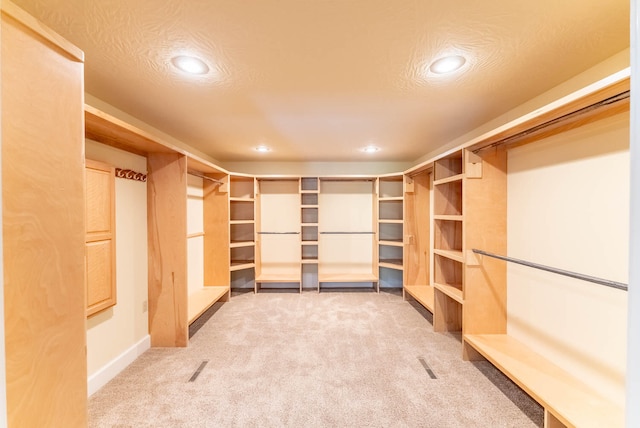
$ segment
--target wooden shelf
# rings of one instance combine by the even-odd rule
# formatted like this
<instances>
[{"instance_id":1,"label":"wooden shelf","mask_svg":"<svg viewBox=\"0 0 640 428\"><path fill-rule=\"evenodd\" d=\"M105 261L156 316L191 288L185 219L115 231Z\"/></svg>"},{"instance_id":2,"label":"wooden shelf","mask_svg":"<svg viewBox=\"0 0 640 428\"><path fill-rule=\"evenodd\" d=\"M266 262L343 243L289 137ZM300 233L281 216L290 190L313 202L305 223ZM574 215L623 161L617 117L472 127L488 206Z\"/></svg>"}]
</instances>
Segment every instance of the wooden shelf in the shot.
<instances>
[{"instance_id":1,"label":"wooden shelf","mask_svg":"<svg viewBox=\"0 0 640 428\"><path fill-rule=\"evenodd\" d=\"M345 273L343 274L319 274L318 279L320 283L341 282L346 282L344 283L353 282L378 282L378 277L373 274L353 274Z\"/></svg>"},{"instance_id":2,"label":"wooden shelf","mask_svg":"<svg viewBox=\"0 0 640 428\"><path fill-rule=\"evenodd\" d=\"M301 260L302 264L318 264L318 259L303 259Z\"/></svg>"},{"instance_id":3,"label":"wooden shelf","mask_svg":"<svg viewBox=\"0 0 640 428\"><path fill-rule=\"evenodd\" d=\"M463 177L463 174L459 174L452 176L438 180L433 181L434 186L458 181L462 181Z\"/></svg>"},{"instance_id":4,"label":"wooden shelf","mask_svg":"<svg viewBox=\"0 0 640 428\"><path fill-rule=\"evenodd\" d=\"M255 268L255 263L253 262L249 263L241 262L237 263L232 262L229 270L233 272L234 271L244 270L246 269Z\"/></svg>"},{"instance_id":5,"label":"wooden shelf","mask_svg":"<svg viewBox=\"0 0 640 428\"><path fill-rule=\"evenodd\" d=\"M445 284L435 283L434 288L440 291L447 296L461 304L464 304L463 294L461 289L454 286Z\"/></svg>"},{"instance_id":6,"label":"wooden shelf","mask_svg":"<svg viewBox=\"0 0 640 428\"><path fill-rule=\"evenodd\" d=\"M434 249L433 251L435 255L436 254L461 263L464 263L464 256L462 251L452 250Z\"/></svg>"},{"instance_id":7,"label":"wooden shelf","mask_svg":"<svg viewBox=\"0 0 640 428\"><path fill-rule=\"evenodd\" d=\"M434 309L434 288L429 285L405 285L404 290L408 293L417 301L428 310L433 313Z\"/></svg>"},{"instance_id":8,"label":"wooden shelf","mask_svg":"<svg viewBox=\"0 0 640 428\"><path fill-rule=\"evenodd\" d=\"M316 205L301 205L301 208L304 209L317 209L318 207L317 203Z\"/></svg>"},{"instance_id":9,"label":"wooden shelf","mask_svg":"<svg viewBox=\"0 0 640 428\"><path fill-rule=\"evenodd\" d=\"M301 245L316 246L318 245L318 241L301 241Z\"/></svg>"},{"instance_id":10,"label":"wooden shelf","mask_svg":"<svg viewBox=\"0 0 640 428\"><path fill-rule=\"evenodd\" d=\"M461 215L435 215L433 216L434 220L439 220L458 221L463 221L463 216Z\"/></svg>"},{"instance_id":11,"label":"wooden shelf","mask_svg":"<svg viewBox=\"0 0 640 428\"><path fill-rule=\"evenodd\" d=\"M380 267L397 270L401 270L402 272L403 268L402 261L400 261L400 263L388 261L383 261L381 260L378 265Z\"/></svg>"},{"instance_id":12,"label":"wooden shelf","mask_svg":"<svg viewBox=\"0 0 640 428\"><path fill-rule=\"evenodd\" d=\"M229 198L230 202L254 202L255 200L254 198L244 197L231 197Z\"/></svg>"},{"instance_id":13,"label":"wooden shelf","mask_svg":"<svg viewBox=\"0 0 640 428\"><path fill-rule=\"evenodd\" d=\"M319 190L301 190L300 193L303 194L318 194L319 192Z\"/></svg>"},{"instance_id":14,"label":"wooden shelf","mask_svg":"<svg viewBox=\"0 0 640 428\"><path fill-rule=\"evenodd\" d=\"M302 227L318 227L318 223L317 222L315 223L303 223L305 222L301 223Z\"/></svg>"},{"instance_id":15,"label":"wooden shelf","mask_svg":"<svg viewBox=\"0 0 640 428\"><path fill-rule=\"evenodd\" d=\"M230 287L228 286L206 286L201 289L188 295L188 322L190 324L203 314L208 309L215 303L229 293Z\"/></svg>"},{"instance_id":16,"label":"wooden shelf","mask_svg":"<svg viewBox=\"0 0 640 428\"><path fill-rule=\"evenodd\" d=\"M239 242L231 242L229 245L230 248L234 248L247 247L255 246L255 242L253 241L241 241Z\"/></svg>"},{"instance_id":17,"label":"wooden shelf","mask_svg":"<svg viewBox=\"0 0 640 428\"><path fill-rule=\"evenodd\" d=\"M379 243L379 245L384 245L389 246L400 247L404 246L404 243L402 241L402 240L397 241L385 240L380 240Z\"/></svg>"},{"instance_id":18,"label":"wooden shelf","mask_svg":"<svg viewBox=\"0 0 640 428\"><path fill-rule=\"evenodd\" d=\"M379 219L378 222L384 224L402 224L404 223L403 220L397 220L383 219Z\"/></svg>"},{"instance_id":19,"label":"wooden shelf","mask_svg":"<svg viewBox=\"0 0 640 428\"><path fill-rule=\"evenodd\" d=\"M255 278L255 282L262 283L276 283L297 282L301 282L301 274L299 273L295 274L283 273L281 274L262 274Z\"/></svg>"},{"instance_id":20,"label":"wooden shelf","mask_svg":"<svg viewBox=\"0 0 640 428\"><path fill-rule=\"evenodd\" d=\"M609 401L577 379L515 339L505 334L487 334L485 335L464 335L463 340L510 378L528 394L545 408L545 420L548 412L561 423L567 426L587 427L624 426L624 409Z\"/></svg>"},{"instance_id":21,"label":"wooden shelf","mask_svg":"<svg viewBox=\"0 0 640 428\"><path fill-rule=\"evenodd\" d=\"M230 225L239 224L253 224L256 222L253 220L230 220L229 223Z\"/></svg>"},{"instance_id":22,"label":"wooden shelf","mask_svg":"<svg viewBox=\"0 0 640 428\"><path fill-rule=\"evenodd\" d=\"M404 198L402 196L398 196L396 197L381 197L377 199L381 202L390 201L403 201Z\"/></svg>"}]
</instances>

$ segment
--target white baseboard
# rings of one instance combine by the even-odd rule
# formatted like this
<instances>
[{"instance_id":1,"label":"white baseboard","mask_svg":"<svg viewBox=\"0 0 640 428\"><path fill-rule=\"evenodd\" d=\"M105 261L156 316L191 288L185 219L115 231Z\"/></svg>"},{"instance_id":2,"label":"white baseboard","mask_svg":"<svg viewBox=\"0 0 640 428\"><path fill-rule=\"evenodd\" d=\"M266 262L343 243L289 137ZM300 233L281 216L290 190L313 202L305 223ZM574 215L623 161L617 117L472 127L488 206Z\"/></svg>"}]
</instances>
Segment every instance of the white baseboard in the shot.
<instances>
[{"instance_id":1,"label":"white baseboard","mask_svg":"<svg viewBox=\"0 0 640 428\"><path fill-rule=\"evenodd\" d=\"M150 348L150 336L146 335L145 337L118 356L92 375L88 377L88 396L91 396L116 376L148 349Z\"/></svg>"}]
</instances>

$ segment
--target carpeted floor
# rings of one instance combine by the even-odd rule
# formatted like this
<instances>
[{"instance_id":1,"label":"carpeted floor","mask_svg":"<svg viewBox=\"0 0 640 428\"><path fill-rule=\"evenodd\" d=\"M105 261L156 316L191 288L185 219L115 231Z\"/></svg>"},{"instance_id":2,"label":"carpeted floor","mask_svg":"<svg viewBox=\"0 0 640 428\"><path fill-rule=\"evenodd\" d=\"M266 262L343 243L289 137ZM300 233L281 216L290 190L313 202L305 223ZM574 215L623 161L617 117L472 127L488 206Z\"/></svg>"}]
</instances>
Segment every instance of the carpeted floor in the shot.
<instances>
[{"instance_id":1,"label":"carpeted floor","mask_svg":"<svg viewBox=\"0 0 640 428\"><path fill-rule=\"evenodd\" d=\"M403 301L400 292L305 292L301 294L289 292L270 292L234 294L230 302L216 305L192 326L193 334L188 348L154 348L144 354L115 379L91 397L89 405L89 426L94 427L466 427L542 427L542 408L488 363L462 361L460 338L450 335L433 333L431 315L416 304Z\"/></svg>"}]
</instances>

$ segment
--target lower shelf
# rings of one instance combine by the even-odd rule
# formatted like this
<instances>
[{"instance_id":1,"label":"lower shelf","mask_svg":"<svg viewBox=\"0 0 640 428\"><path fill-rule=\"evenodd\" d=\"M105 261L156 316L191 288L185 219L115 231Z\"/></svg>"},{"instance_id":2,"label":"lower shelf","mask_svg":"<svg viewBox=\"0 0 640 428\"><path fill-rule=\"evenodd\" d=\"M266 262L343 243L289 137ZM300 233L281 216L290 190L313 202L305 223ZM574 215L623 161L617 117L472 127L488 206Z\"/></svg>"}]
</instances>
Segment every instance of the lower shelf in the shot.
<instances>
[{"instance_id":1,"label":"lower shelf","mask_svg":"<svg viewBox=\"0 0 640 428\"><path fill-rule=\"evenodd\" d=\"M464 335L465 346L470 346L510 378L545 408L545 419L549 418L563 425L554 424L549 426L609 427L624 426L624 408L613 403L568 373L517 340L505 334L479 334L475 335Z\"/></svg>"},{"instance_id":2,"label":"lower shelf","mask_svg":"<svg viewBox=\"0 0 640 428\"><path fill-rule=\"evenodd\" d=\"M226 300L229 296L230 286L206 286L188 296L188 321L190 325L194 321L215 303L219 300L224 298Z\"/></svg>"},{"instance_id":3,"label":"lower shelf","mask_svg":"<svg viewBox=\"0 0 640 428\"><path fill-rule=\"evenodd\" d=\"M432 313L433 313L434 309L434 290L432 286L426 285L405 285L403 289L424 307Z\"/></svg>"},{"instance_id":4,"label":"lower shelf","mask_svg":"<svg viewBox=\"0 0 640 428\"><path fill-rule=\"evenodd\" d=\"M461 289L457 287L445 284L435 283L434 287L449 297L461 304L464 304L463 294Z\"/></svg>"},{"instance_id":5,"label":"lower shelf","mask_svg":"<svg viewBox=\"0 0 640 428\"><path fill-rule=\"evenodd\" d=\"M378 277L372 273L368 274L351 274L347 273L325 274L319 273L318 280L320 283L325 282L346 282L344 283L353 282L378 282Z\"/></svg>"},{"instance_id":6,"label":"lower shelf","mask_svg":"<svg viewBox=\"0 0 640 428\"><path fill-rule=\"evenodd\" d=\"M276 283L297 282L301 282L301 273L293 274L281 273L283 274L262 274L255 278L255 282L264 283Z\"/></svg>"}]
</instances>

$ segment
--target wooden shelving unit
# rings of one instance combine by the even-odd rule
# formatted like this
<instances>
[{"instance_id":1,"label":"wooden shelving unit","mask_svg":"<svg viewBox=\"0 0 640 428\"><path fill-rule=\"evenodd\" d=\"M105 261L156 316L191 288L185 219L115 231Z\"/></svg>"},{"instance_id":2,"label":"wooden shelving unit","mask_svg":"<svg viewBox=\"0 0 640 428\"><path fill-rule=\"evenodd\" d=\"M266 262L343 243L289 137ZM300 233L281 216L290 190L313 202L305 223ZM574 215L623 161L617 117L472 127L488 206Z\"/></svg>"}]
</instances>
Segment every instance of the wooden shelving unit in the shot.
<instances>
[{"instance_id":1,"label":"wooden shelving unit","mask_svg":"<svg viewBox=\"0 0 640 428\"><path fill-rule=\"evenodd\" d=\"M433 257L434 274L433 278L434 296L434 331L460 331L462 327L462 306L464 302L464 289L463 278L464 262L461 233L464 225L463 201L464 164L462 151L457 151L434 161L433 201L434 205L434 215L433 226L434 230Z\"/></svg>"},{"instance_id":2,"label":"wooden shelving unit","mask_svg":"<svg viewBox=\"0 0 640 428\"><path fill-rule=\"evenodd\" d=\"M256 246L255 178L251 176L237 175L229 175L229 191L228 195L229 215L228 225L229 231L229 280L231 288L239 288L243 289L250 288L255 290Z\"/></svg>"},{"instance_id":3,"label":"wooden shelving unit","mask_svg":"<svg viewBox=\"0 0 640 428\"><path fill-rule=\"evenodd\" d=\"M404 229L404 178L401 174L378 177L377 186L377 197L378 201L377 210L377 226L378 272L381 285L390 288L402 288L403 284L404 256L404 245L403 241Z\"/></svg>"}]
</instances>

